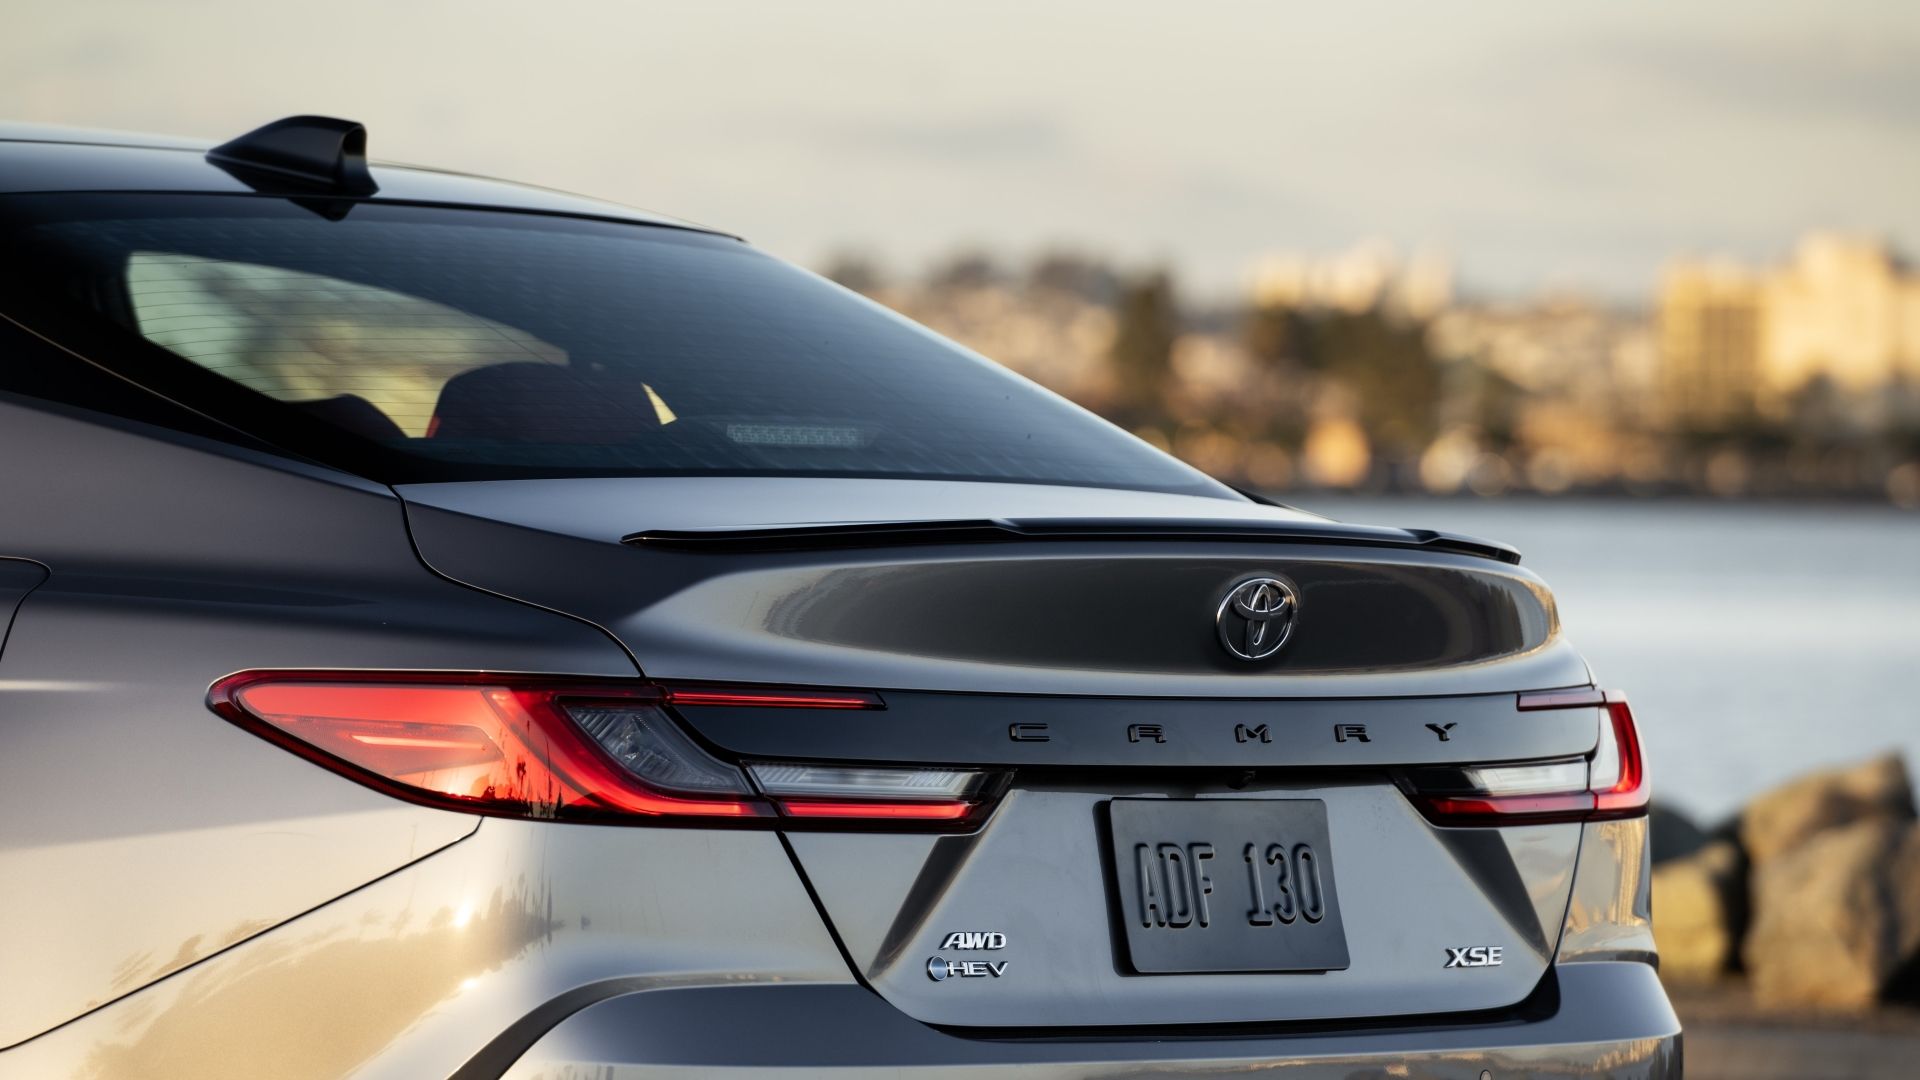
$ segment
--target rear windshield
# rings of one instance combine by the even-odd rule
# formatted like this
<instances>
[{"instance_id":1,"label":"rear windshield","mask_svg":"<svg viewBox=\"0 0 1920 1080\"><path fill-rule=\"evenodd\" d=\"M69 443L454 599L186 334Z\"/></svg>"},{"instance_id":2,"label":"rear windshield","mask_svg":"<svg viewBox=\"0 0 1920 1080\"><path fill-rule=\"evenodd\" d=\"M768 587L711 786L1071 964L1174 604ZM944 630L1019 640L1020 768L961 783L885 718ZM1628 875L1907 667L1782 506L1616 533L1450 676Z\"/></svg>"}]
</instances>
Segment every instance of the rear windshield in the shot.
<instances>
[{"instance_id":1,"label":"rear windshield","mask_svg":"<svg viewBox=\"0 0 1920 1080\"><path fill-rule=\"evenodd\" d=\"M26 324L57 310L107 336L79 351L139 382L263 439L389 482L589 475L786 474L991 480L1129 488L1233 497L1227 489L1063 399L831 283L728 238L679 229L534 215L377 204L301 204L270 197L73 195L0 199L10 296L34 289L37 303L7 308Z\"/></svg>"}]
</instances>

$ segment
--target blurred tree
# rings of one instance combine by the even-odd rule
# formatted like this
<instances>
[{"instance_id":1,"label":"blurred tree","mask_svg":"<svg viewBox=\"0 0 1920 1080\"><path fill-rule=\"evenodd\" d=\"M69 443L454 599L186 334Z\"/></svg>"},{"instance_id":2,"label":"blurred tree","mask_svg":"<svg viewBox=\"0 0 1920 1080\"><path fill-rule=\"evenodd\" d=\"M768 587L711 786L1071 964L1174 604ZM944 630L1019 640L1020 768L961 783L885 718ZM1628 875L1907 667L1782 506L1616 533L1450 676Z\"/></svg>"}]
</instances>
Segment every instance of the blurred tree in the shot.
<instances>
[{"instance_id":1,"label":"blurred tree","mask_svg":"<svg viewBox=\"0 0 1920 1080\"><path fill-rule=\"evenodd\" d=\"M1298 451L1308 430L1315 385L1304 370L1301 356L1310 332L1308 313L1287 304L1258 304L1218 318L1215 332L1224 336L1236 332L1252 370L1246 386L1224 407L1223 426L1249 441Z\"/></svg>"},{"instance_id":2,"label":"blurred tree","mask_svg":"<svg viewBox=\"0 0 1920 1080\"><path fill-rule=\"evenodd\" d=\"M1308 333L1305 314L1295 307L1277 304L1257 304L1247 312L1242 327L1242 340L1251 358L1263 367L1282 370L1299 367L1302 348Z\"/></svg>"},{"instance_id":3,"label":"blurred tree","mask_svg":"<svg viewBox=\"0 0 1920 1080\"><path fill-rule=\"evenodd\" d=\"M1113 304L1120 290L1119 276L1106 264L1094 258L1067 251L1047 252L1035 260L1028 274L1027 286L1034 291L1056 293L1077 297L1090 303L1106 306Z\"/></svg>"},{"instance_id":4,"label":"blurred tree","mask_svg":"<svg viewBox=\"0 0 1920 1080\"><path fill-rule=\"evenodd\" d=\"M1849 410L1840 386L1824 371L1809 378L1792 393L1787 403L1787 425L1793 442L1803 445L1816 446L1828 444L1847 434L1849 427Z\"/></svg>"},{"instance_id":5,"label":"blurred tree","mask_svg":"<svg viewBox=\"0 0 1920 1080\"><path fill-rule=\"evenodd\" d=\"M1907 456L1920 456L1920 379L1901 372L1885 389L1889 418L1889 443Z\"/></svg>"},{"instance_id":6,"label":"blurred tree","mask_svg":"<svg viewBox=\"0 0 1920 1080\"><path fill-rule=\"evenodd\" d=\"M1376 309L1357 313L1335 312L1314 316L1301 358L1309 369L1352 390L1358 402L1358 420L1372 443L1388 458L1409 458L1421 452L1434 435L1441 377L1438 364L1426 345L1425 324L1389 319Z\"/></svg>"},{"instance_id":7,"label":"blurred tree","mask_svg":"<svg viewBox=\"0 0 1920 1080\"><path fill-rule=\"evenodd\" d=\"M822 275L846 288L867 295L873 295L884 283L884 277L877 263L869 256L855 252L839 252L830 258L822 271Z\"/></svg>"},{"instance_id":8,"label":"blurred tree","mask_svg":"<svg viewBox=\"0 0 1920 1080\"><path fill-rule=\"evenodd\" d=\"M935 266L929 275L928 284L931 289L976 289L991 286L1003 280L1005 275L990 256L979 252L963 252Z\"/></svg>"},{"instance_id":9,"label":"blurred tree","mask_svg":"<svg viewBox=\"0 0 1920 1080\"><path fill-rule=\"evenodd\" d=\"M1171 277L1164 271L1155 271L1123 282L1117 303L1115 336L1109 352L1120 402L1117 419L1129 427L1157 421L1163 414L1172 349L1179 332L1179 319Z\"/></svg>"},{"instance_id":10,"label":"blurred tree","mask_svg":"<svg viewBox=\"0 0 1920 1080\"><path fill-rule=\"evenodd\" d=\"M1441 391L1438 412L1442 424L1464 424L1479 431L1487 447L1498 452L1507 452L1514 444L1522 411L1528 399L1528 393L1510 378L1474 357L1440 364Z\"/></svg>"}]
</instances>

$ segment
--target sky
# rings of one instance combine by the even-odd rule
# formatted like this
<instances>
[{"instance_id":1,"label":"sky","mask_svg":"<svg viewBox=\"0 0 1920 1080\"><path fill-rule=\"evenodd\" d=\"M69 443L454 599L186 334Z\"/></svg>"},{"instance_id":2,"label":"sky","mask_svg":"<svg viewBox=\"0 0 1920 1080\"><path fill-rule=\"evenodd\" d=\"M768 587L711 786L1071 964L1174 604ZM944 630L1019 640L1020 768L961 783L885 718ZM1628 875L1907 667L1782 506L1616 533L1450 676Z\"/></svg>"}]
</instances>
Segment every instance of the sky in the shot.
<instances>
[{"instance_id":1,"label":"sky","mask_svg":"<svg viewBox=\"0 0 1920 1080\"><path fill-rule=\"evenodd\" d=\"M0 0L0 119L226 138L281 115L322 112L365 122L373 156L487 173L608 198L735 231L782 255L815 265L852 250L906 273L962 249L1020 260L1061 248L1172 269L1188 292L1222 298L1242 287L1264 253L1335 251L1369 239L1447 254L1467 291L1502 297L1580 288L1628 302L1647 297L1663 261L1680 252L1775 260L1809 227L1872 233L1920 257L1920 4L1914 0L1794 2L1388 3L826 0L763 2L340 0L298 5L257 0Z\"/></svg>"}]
</instances>

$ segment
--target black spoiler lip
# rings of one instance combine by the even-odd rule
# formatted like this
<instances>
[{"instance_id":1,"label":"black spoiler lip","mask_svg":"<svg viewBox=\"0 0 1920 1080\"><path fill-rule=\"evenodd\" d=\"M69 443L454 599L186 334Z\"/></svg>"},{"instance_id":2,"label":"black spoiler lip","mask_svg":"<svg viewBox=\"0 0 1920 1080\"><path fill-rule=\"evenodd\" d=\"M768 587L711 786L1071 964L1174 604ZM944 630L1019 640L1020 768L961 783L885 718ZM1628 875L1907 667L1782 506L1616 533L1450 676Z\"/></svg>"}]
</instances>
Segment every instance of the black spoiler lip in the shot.
<instances>
[{"instance_id":1,"label":"black spoiler lip","mask_svg":"<svg viewBox=\"0 0 1920 1080\"><path fill-rule=\"evenodd\" d=\"M1449 552L1518 565L1522 554L1511 545L1450 532L1314 521L1251 521L1243 519L1070 519L1016 519L920 520L811 523L691 530L646 530L621 537L623 543L654 549L717 553L747 553L823 549L879 548L918 545L1063 540L1246 540L1263 542L1348 544Z\"/></svg>"}]
</instances>

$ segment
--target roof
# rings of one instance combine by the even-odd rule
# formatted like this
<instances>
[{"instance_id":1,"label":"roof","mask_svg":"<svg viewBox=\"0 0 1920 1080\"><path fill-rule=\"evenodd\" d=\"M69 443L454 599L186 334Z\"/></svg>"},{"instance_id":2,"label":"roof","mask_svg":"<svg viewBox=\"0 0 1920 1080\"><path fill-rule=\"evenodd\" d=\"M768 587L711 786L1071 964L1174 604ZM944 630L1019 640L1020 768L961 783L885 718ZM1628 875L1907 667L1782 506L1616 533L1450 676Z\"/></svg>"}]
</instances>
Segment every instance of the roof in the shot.
<instances>
[{"instance_id":1,"label":"roof","mask_svg":"<svg viewBox=\"0 0 1920 1080\"><path fill-rule=\"evenodd\" d=\"M142 192L254 194L255 189L205 158L213 144L205 140L14 123L0 123L0 194L102 192ZM380 189L369 201L424 203L582 216L713 232L708 227L566 192L456 172L374 160L369 168Z\"/></svg>"}]
</instances>

